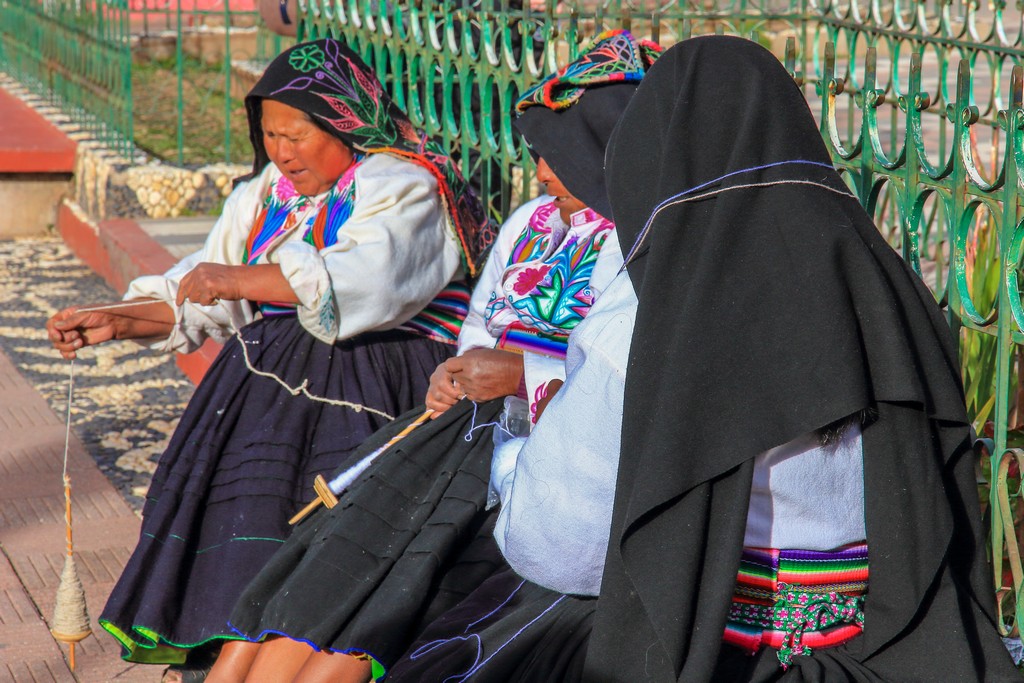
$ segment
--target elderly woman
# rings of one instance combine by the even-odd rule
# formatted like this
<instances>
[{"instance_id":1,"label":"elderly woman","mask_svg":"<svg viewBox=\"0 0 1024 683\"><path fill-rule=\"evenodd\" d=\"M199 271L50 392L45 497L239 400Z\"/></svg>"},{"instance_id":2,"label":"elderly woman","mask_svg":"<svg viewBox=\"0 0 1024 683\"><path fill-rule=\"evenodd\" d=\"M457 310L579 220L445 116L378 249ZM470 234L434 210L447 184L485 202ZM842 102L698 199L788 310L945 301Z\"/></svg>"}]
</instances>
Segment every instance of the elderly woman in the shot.
<instances>
[{"instance_id":1,"label":"elderly woman","mask_svg":"<svg viewBox=\"0 0 1024 683\"><path fill-rule=\"evenodd\" d=\"M338 467L366 437L422 399L436 366L451 355L468 303L468 288L460 281L475 270L490 231L479 205L449 158L421 135L386 94L371 70L345 45L328 38L293 47L276 58L246 98L255 161L252 175L234 190L203 248L163 275L133 281L125 297L131 306L94 311L64 310L46 324L53 343L68 359L83 347L112 339L157 339L155 350L188 352L210 337L227 343L194 395L157 469L145 504L141 538L101 617L101 624L123 644L128 661L180 663L189 649L233 636L226 622L239 593L289 534L288 519L301 506L310 478Z\"/></svg>"},{"instance_id":2,"label":"elderly woman","mask_svg":"<svg viewBox=\"0 0 1024 683\"><path fill-rule=\"evenodd\" d=\"M710 36L685 41L664 53L640 86L609 142L607 180L626 265L570 339L568 380L548 406L514 465L498 525L506 558L523 577L481 587L480 593L426 630L419 644L397 663L388 681L609 681L783 683L979 681L1020 680L995 631L991 574L986 568L969 429L951 333L930 292L884 240L836 172L799 88L771 53L745 39ZM556 429L561 418L583 411L606 446L581 455L577 435ZM548 677L551 662L573 662L564 675Z\"/></svg>"},{"instance_id":3,"label":"elderly woman","mask_svg":"<svg viewBox=\"0 0 1024 683\"><path fill-rule=\"evenodd\" d=\"M211 681L369 680L372 657L378 675L409 645L421 628L481 583L494 568L496 556L489 552L494 515L486 510L488 473L493 451L491 429L507 437L516 421L525 426L564 376L564 356L568 333L576 328L622 263L612 224L599 212L608 212L603 177L605 141L658 49L619 30L601 36L577 61L522 97L515 125L539 156L538 175L550 195L521 208L503 227L473 297L471 311L460 337L460 356L445 362L435 374L428 400L438 418L418 428L378 458L336 505L307 519L246 590L232 614L232 625L254 645L231 644L214 669ZM360 453L373 453L416 417L412 415L369 439ZM524 397L478 403L517 392Z\"/></svg>"}]
</instances>

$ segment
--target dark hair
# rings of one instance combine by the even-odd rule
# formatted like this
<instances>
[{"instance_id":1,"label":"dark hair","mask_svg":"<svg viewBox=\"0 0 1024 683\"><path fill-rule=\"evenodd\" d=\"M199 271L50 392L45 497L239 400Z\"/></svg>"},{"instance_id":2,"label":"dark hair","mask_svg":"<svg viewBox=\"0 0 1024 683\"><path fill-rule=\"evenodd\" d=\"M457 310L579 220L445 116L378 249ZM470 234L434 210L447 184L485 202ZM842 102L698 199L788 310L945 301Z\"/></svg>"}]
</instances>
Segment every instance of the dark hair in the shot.
<instances>
[{"instance_id":1,"label":"dark hair","mask_svg":"<svg viewBox=\"0 0 1024 683\"><path fill-rule=\"evenodd\" d=\"M878 413L874 407L865 409L829 424L816 430L819 445L823 447L832 446L842 440L848 430L855 425L865 426L877 419Z\"/></svg>"}]
</instances>

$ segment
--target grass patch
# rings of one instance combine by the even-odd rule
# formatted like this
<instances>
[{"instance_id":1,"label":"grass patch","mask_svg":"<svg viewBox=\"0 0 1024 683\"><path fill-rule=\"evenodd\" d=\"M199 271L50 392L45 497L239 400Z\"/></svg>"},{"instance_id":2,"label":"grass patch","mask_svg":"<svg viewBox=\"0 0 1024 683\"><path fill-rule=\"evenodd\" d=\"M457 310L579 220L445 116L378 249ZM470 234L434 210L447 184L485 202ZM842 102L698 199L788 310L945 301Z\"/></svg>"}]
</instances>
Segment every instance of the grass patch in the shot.
<instances>
[{"instance_id":1,"label":"grass patch","mask_svg":"<svg viewBox=\"0 0 1024 683\"><path fill-rule=\"evenodd\" d=\"M178 76L175 60L135 60L132 73L132 91L134 95L134 129L136 145L156 157L171 163L192 166L221 162L251 163L252 157L243 100L230 97L230 116L226 112L226 79L223 67L211 65L185 55L182 70L180 103L178 91ZM183 141L179 156L177 125L179 110L183 120ZM230 148L225 150L225 125L230 125Z\"/></svg>"}]
</instances>

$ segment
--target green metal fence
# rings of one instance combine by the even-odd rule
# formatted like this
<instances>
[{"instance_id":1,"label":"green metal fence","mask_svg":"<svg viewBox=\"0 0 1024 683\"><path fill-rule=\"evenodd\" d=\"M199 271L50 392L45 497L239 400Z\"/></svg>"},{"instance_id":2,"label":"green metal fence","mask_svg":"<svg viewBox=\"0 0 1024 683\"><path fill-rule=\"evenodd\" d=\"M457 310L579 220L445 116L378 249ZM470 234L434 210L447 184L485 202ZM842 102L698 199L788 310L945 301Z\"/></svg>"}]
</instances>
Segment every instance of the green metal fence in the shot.
<instances>
[{"instance_id":1,"label":"green metal fence","mask_svg":"<svg viewBox=\"0 0 1024 683\"><path fill-rule=\"evenodd\" d=\"M1024 307L1020 283L1024 249L1024 77L1018 64L1024 56L1024 19L1019 5L971 0L581 0L539 2L508 0L299 0L300 35L309 38L328 34L346 39L375 67L383 82L415 124L440 140L460 158L465 172L483 188L493 215L500 218L529 191L532 163L512 132L510 110L519 92L576 55L587 39L604 29L624 27L668 45L691 36L715 31L752 37L773 50L802 85L836 163L888 239L923 276L947 310L952 328L959 335L969 410L988 451L979 461L991 527L992 556L1005 634L1015 633L1024 616L1020 544L1024 521L1020 473L1024 466L1024 410L1019 349L1024 342ZM131 81L124 76L127 31L119 0L82 0L73 14L68 5L20 0L0 0L0 65L18 77L49 88L131 140ZM99 94L98 82L114 95L96 110L87 94ZM186 162L189 132L181 123L177 154ZM182 14L173 17L180 55ZM110 54L102 68L92 55ZM225 127L236 111L224 108ZM84 83L70 93L63 82Z\"/></svg>"},{"instance_id":2,"label":"green metal fence","mask_svg":"<svg viewBox=\"0 0 1024 683\"><path fill-rule=\"evenodd\" d=\"M36 94L63 108L76 123L110 148L130 155L132 135L132 97L126 0L0 0L0 69L34 90Z\"/></svg>"},{"instance_id":3,"label":"green metal fence","mask_svg":"<svg viewBox=\"0 0 1024 683\"><path fill-rule=\"evenodd\" d=\"M1020 374L1020 349L1024 319L1020 282L1024 240L1022 205L1024 158L1021 57L1024 53L1020 8L1007 8L1004 3L984 8L975 3L902 3L884 5L849 2L814 9L820 20L809 43L814 60L817 102L821 111L822 131L838 167L844 170L868 211L912 265L924 273L938 299L945 303L952 328L959 335L968 407L987 446L981 467L991 485L988 496L993 564L1004 633L1016 633L1024 613L1019 537L1023 529L1020 468L1024 463ZM837 105L845 98L845 113Z\"/></svg>"},{"instance_id":4,"label":"green metal fence","mask_svg":"<svg viewBox=\"0 0 1024 683\"><path fill-rule=\"evenodd\" d=\"M251 156L242 98L266 63L293 41L271 33L261 26L259 14L251 0L187 0L172 2L157 0L132 0L136 10L133 14L132 28L137 48L133 65L135 83L140 89L157 91L161 95L136 104L137 144L148 152L182 165L216 162L250 162Z\"/></svg>"},{"instance_id":5,"label":"green metal fence","mask_svg":"<svg viewBox=\"0 0 1024 683\"><path fill-rule=\"evenodd\" d=\"M651 2L615 0L592 2L535 3L536 9L506 0L390 2L381 0L300 0L302 15L299 34L309 38L331 35L344 38L372 64L397 102L409 113L413 123L435 137L462 160L464 172L486 191L493 216L501 217L529 191L533 165L511 129L511 109L520 92L545 74L574 58L587 39L604 29L624 27L669 45L689 35L718 29L733 33L798 34L803 31L803 1L784 2L778 7L745 3L720 7L672 1L659 3L656 11L641 11Z\"/></svg>"}]
</instances>

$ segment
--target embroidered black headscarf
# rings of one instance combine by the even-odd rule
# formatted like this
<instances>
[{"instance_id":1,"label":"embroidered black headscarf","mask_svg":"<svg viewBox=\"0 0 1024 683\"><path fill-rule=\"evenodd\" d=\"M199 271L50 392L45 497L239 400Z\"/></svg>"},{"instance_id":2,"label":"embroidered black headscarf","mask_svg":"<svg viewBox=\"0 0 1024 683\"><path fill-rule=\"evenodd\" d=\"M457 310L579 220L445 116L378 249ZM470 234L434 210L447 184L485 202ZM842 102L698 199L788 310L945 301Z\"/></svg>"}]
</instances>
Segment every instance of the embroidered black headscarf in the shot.
<instances>
[{"instance_id":1,"label":"embroidered black headscarf","mask_svg":"<svg viewBox=\"0 0 1024 683\"><path fill-rule=\"evenodd\" d=\"M462 250L464 264L471 276L477 274L485 251L493 241L496 231L488 220L481 204L449 156L435 143L415 128L406 115L391 99L371 69L347 46L330 37L293 46L274 59L245 99L251 139L255 154L253 171L258 174L270 160L265 149L261 124L261 100L272 99L307 113L326 130L356 150L369 154L382 153L392 154L417 164L431 172L437 180L441 197Z\"/></svg>"},{"instance_id":2,"label":"embroidered black headscarf","mask_svg":"<svg viewBox=\"0 0 1024 683\"><path fill-rule=\"evenodd\" d=\"M524 93L516 104L517 117L513 124L529 143L532 153L544 158L558 178L575 197L604 217L611 218L604 177L604 159L607 142L621 114L644 74L660 53L661 47L649 41L636 39L626 30L613 30L600 34L578 58Z\"/></svg>"},{"instance_id":3,"label":"embroidered black headscarf","mask_svg":"<svg viewBox=\"0 0 1024 683\"><path fill-rule=\"evenodd\" d=\"M743 542L754 456L869 407L877 412L863 432L869 577L864 634L843 646L796 657L785 675L767 658L767 681L1004 681L1017 677L993 627L993 589L986 568L968 426L952 336L931 294L884 240L834 170L803 95L777 60L763 48L743 39L713 36L690 39L665 52L646 76L609 142L607 175L610 199L624 252L644 236L626 265L639 302L627 373L619 471L606 567L587 663L586 681L683 681L690 683L724 680L715 671Z\"/></svg>"}]
</instances>

